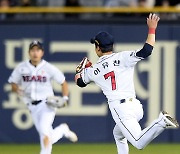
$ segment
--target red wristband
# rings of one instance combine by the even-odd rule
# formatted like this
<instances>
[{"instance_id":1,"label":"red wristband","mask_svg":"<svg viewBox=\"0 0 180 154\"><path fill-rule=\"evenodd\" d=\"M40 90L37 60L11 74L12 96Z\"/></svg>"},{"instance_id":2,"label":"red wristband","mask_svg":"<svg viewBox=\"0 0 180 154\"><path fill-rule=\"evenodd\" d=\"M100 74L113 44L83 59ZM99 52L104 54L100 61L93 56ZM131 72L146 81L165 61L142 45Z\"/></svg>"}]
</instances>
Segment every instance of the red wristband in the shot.
<instances>
[{"instance_id":1,"label":"red wristband","mask_svg":"<svg viewBox=\"0 0 180 154\"><path fill-rule=\"evenodd\" d=\"M156 29L154 28L149 28L149 30L148 34L155 34Z\"/></svg>"}]
</instances>

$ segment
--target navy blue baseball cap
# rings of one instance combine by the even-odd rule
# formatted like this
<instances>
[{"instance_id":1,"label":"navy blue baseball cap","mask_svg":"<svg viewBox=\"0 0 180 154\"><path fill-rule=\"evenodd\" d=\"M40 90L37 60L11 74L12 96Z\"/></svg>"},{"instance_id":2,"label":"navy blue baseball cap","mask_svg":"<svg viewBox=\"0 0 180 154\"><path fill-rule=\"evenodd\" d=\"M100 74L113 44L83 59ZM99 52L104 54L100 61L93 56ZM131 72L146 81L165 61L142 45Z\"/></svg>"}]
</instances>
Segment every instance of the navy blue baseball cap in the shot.
<instances>
[{"instance_id":1,"label":"navy blue baseball cap","mask_svg":"<svg viewBox=\"0 0 180 154\"><path fill-rule=\"evenodd\" d=\"M36 40L35 40L31 42L29 46L29 50L33 48L34 46L38 46L40 50L41 49L44 50L43 47L42 43Z\"/></svg>"},{"instance_id":2,"label":"navy blue baseball cap","mask_svg":"<svg viewBox=\"0 0 180 154\"><path fill-rule=\"evenodd\" d=\"M95 37L90 40L90 41L92 44L96 44L100 47L104 48L108 48L112 46L113 46L114 42L114 39L112 35L107 32L103 31L101 32L99 32Z\"/></svg>"}]
</instances>

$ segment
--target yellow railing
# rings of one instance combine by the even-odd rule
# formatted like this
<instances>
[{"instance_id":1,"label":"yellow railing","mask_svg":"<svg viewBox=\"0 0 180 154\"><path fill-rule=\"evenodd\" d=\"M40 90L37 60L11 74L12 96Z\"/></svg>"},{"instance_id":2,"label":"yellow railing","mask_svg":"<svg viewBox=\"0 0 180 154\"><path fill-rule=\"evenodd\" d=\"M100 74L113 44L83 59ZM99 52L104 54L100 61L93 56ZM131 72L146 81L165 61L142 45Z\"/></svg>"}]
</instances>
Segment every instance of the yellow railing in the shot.
<instances>
[{"instance_id":1,"label":"yellow railing","mask_svg":"<svg viewBox=\"0 0 180 154\"><path fill-rule=\"evenodd\" d=\"M165 7L167 8L161 7L148 8L140 7L115 7L111 8L101 7L13 7L9 8L0 8L0 13L147 13L151 12L164 13L180 13L180 7Z\"/></svg>"}]
</instances>

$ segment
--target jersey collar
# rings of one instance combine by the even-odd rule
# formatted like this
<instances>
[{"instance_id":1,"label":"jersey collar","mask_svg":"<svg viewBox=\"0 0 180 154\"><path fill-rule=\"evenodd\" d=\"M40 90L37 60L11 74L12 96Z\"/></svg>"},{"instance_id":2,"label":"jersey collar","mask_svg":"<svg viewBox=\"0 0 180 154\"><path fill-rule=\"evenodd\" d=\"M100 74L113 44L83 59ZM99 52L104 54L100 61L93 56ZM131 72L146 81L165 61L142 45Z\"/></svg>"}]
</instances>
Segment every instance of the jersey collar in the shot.
<instances>
[{"instance_id":1,"label":"jersey collar","mask_svg":"<svg viewBox=\"0 0 180 154\"><path fill-rule=\"evenodd\" d=\"M97 63L99 63L115 55L115 53L111 53L113 54L105 55L101 56L98 60Z\"/></svg>"},{"instance_id":2,"label":"jersey collar","mask_svg":"<svg viewBox=\"0 0 180 154\"><path fill-rule=\"evenodd\" d=\"M44 65L46 62L43 58L41 61L35 68L34 64L33 66L29 60L27 62L28 66L31 68L37 69Z\"/></svg>"}]
</instances>

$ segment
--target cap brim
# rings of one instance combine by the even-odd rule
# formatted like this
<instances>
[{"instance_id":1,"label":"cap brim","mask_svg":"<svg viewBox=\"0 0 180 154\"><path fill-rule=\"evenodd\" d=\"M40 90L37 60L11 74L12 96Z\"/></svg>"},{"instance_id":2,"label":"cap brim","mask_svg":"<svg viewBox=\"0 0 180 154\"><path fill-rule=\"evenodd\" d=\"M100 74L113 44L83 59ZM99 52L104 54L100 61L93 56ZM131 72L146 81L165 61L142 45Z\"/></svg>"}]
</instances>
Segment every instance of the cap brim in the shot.
<instances>
[{"instance_id":1,"label":"cap brim","mask_svg":"<svg viewBox=\"0 0 180 154\"><path fill-rule=\"evenodd\" d=\"M31 49L35 46L36 46L40 49L43 49L42 46L41 46L37 44L32 44L34 45L31 45L29 49Z\"/></svg>"},{"instance_id":2,"label":"cap brim","mask_svg":"<svg viewBox=\"0 0 180 154\"><path fill-rule=\"evenodd\" d=\"M91 38L90 42L91 44L95 44L95 39L93 38Z\"/></svg>"}]
</instances>

